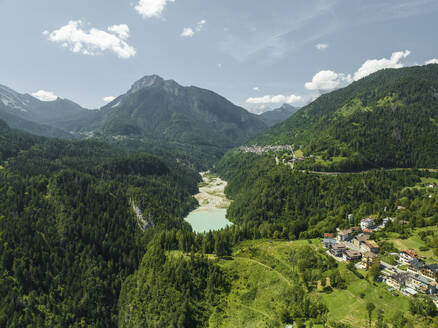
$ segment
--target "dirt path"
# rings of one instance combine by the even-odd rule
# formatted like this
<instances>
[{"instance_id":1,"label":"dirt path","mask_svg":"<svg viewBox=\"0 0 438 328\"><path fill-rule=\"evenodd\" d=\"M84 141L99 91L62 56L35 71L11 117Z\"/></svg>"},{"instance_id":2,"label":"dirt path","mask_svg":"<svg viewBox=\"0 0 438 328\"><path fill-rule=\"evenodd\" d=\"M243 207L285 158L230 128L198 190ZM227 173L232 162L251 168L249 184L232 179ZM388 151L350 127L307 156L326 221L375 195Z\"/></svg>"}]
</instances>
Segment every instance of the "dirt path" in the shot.
<instances>
[{"instance_id":1,"label":"dirt path","mask_svg":"<svg viewBox=\"0 0 438 328\"><path fill-rule=\"evenodd\" d=\"M238 306L244 307L245 308L262 315L271 320L273 320L273 318L266 313L261 311L257 309L246 305L238 301L234 300L230 300L230 302Z\"/></svg>"},{"instance_id":2,"label":"dirt path","mask_svg":"<svg viewBox=\"0 0 438 328\"><path fill-rule=\"evenodd\" d=\"M272 271L274 272L283 280L290 286L292 286L292 285L289 279L288 279L281 273L275 269L263 263L253 259L245 257L232 257L235 259L243 259L257 264L266 268L270 271Z\"/></svg>"}]
</instances>

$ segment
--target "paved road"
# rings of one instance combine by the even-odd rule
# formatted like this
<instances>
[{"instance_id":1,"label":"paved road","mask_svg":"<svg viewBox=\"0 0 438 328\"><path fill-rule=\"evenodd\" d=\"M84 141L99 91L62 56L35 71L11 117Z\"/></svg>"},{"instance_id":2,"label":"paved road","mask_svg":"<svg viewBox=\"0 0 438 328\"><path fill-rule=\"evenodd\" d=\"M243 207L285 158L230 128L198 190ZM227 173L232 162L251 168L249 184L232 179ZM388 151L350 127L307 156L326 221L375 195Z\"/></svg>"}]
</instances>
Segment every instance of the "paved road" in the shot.
<instances>
[{"instance_id":1,"label":"paved road","mask_svg":"<svg viewBox=\"0 0 438 328\"><path fill-rule=\"evenodd\" d=\"M400 269L395 266L389 264L383 261L380 261L381 265L388 269L390 269L394 270L398 273L406 273L406 271Z\"/></svg>"}]
</instances>

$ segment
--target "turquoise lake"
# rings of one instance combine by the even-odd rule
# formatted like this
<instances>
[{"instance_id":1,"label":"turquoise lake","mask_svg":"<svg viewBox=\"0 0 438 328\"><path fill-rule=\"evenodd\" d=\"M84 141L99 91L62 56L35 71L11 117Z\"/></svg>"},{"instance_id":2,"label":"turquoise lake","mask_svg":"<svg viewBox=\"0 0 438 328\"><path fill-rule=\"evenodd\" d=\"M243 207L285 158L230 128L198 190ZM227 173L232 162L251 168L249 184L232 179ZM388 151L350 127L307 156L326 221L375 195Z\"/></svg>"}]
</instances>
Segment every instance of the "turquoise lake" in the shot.
<instances>
[{"instance_id":1,"label":"turquoise lake","mask_svg":"<svg viewBox=\"0 0 438 328\"><path fill-rule=\"evenodd\" d=\"M200 233L207 232L211 230L219 230L226 227L228 225L233 225L230 221L226 219L226 209L217 208L213 208L213 209L193 211L193 212L189 214L185 220L192 225L193 231Z\"/></svg>"}]
</instances>

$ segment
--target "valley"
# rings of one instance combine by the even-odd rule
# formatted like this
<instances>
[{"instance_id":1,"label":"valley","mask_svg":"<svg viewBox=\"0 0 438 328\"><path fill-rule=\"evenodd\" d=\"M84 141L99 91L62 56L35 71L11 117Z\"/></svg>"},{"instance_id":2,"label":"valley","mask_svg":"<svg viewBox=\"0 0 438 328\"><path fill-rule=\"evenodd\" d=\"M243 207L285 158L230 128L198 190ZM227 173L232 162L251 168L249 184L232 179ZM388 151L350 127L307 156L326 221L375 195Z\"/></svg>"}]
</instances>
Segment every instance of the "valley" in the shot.
<instances>
[{"instance_id":1,"label":"valley","mask_svg":"<svg viewBox=\"0 0 438 328\"><path fill-rule=\"evenodd\" d=\"M0 327L158 327L198 328L245 327L414 328L437 327L438 204L437 99L438 64L379 71L348 86L323 95L298 110L285 105L271 115L256 116L210 90L183 86L155 75L142 77L125 92L98 110L89 111L65 99L45 103L2 86L0 92L0 127L0 292Z\"/></svg>"},{"instance_id":2,"label":"valley","mask_svg":"<svg viewBox=\"0 0 438 328\"><path fill-rule=\"evenodd\" d=\"M185 1L173 0L91 1L0 1L1 61L0 88L0 328L438 328L438 42L438 0Z\"/></svg>"}]
</instances>

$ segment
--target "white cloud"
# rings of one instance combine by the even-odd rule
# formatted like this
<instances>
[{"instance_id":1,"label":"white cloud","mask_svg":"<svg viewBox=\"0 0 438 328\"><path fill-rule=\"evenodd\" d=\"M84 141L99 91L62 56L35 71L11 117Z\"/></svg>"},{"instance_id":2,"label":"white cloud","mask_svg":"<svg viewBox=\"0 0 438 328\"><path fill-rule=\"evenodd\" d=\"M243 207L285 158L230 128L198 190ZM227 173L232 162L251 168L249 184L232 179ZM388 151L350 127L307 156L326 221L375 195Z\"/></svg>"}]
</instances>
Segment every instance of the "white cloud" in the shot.
<instances>
[{"instance_id":1,"label":"white cloud","mask_svg":"<svg viewBox=\"0 0 438 328\"><path fill-rule=\"evenodd\" d=\"M431 59L425 62L425 65L432 64L438 64L438 58L434 58L432 59Z\"/></svg>"},{"instance_id":2,"label":"white cloud","mask_svg":"<svg viewBox=\"0 0 438 328\"><path fill-rule=\"evenodd\" d=\"M148 18L157 17L161 16L161 15L165 8L167 4L171 2L175 2L175 0L139 0L138 4L135 7L136 11L144 18Z\"/></svg>"},{"instance_id":3,"label":"white cloud","mask_svg":"<svg viewBox=\"0 0 438 328\"><path fill-rule=\"evenodd\" d=\"M305 85L306 89L311 90L331 90L335 89L341 85L342 83L346 82L348 83L352 81L350 74L346 75L341 73L337 73L333 71L329 70L323 70L314 75L311 82L306 82Z\"/></svg>"},{"instance_id":4,"label":"white cloud","mask_svg":"<svg viewBox=\"0 0 438 328\"><path fill-rule=\"evenodd\" d=\"M119 24L121 25L115 25L108 27L108 31L116 33L121 39L125 40L128 38L129 38L130 29L129 29L128 25L124 24Z\"/></svg>"},{"instance_id":5,"label":"white cloud","mask_svg":"<svg viewBox=\"0 0 438 328\"><path fill-rule=\"evenodd\" d=\"M206 20L201 20L196 26L195 28L188 27L184 28L182 34L181 32L181 37L192 37L197 33L201 32L203 28L203 27L206 23Z\"/></svg>"},{"instance_id":6,"label":"white cloud","mask_svg":"<svg viewBox=\"0 0 438 328\"><path fill-rule=\"evenodd\" d=\"M259 87L253 87L253 91L258 91L256 92L260 91L260 88Z\"/></svg>"},{"instance_id":7,"label":"white cloud","mask_svg":"<svg viewBox=\"0 0 438 328\"><path fill-rule=\"evenodd\" d=\"M250 104L285 104L283 103L292 104L299 103L303 100L301 96L297 96L293 94L288 96L284 95L266 95L262 97L259 97L249 98L245 101Z\"/></svg>"},{"instance_id":8,"label":"white cloud","mask_svg":"<svg viewBox=\"0 0 438 328\"><path fill-rule=\"evenodd\" d=\"M270 111L273 109L269 106L265 104L259 104L250 108L248 108L248 111L255 114L259 115L265 112Z\"/></svg>"},{"instance_id":9,"label":"white cloud","mask_svg":"<svg viewBox=\"0 0 438 328\"><path fill-rule=\"evenodd\" d=\"M48 102L57 100L58 98L54 93L50 91L40 90L32 94L32 96L40 100L41 101Z\"/></svg>"},{"instance_id":10,"label":"white cloud","mask_svg":"<svg viewBox=\"0 0 438 328\"><path fill-rule=\"evenodd\" d=\"M328 48L329 46L328 44L320 43L319 43L315 45L315 48L319 50L324 50Z\"/></svg>"},{"instance_id":11,"label":"white cloud","mask_svg":"<svg viewBox=\"0 0 438 328\"><path fill-rule=\"evenodd\" d=\"M409 50L403 51L393 52L389 59L385 58L379 59L372 59L365 61L361 67L355 72L354 76L354 80L356 81L377 71L382 69L389 68L400 68L405 66L401 61L402 59L407 57L411 53Z\"/></svg>"},{"instance_id":12,"label":"white cloud","mask_svg":"<svg viewBox=\"0 0 438 328\"><path fill-rule=\"evenodd\" d=\"M126 43L126 40L129 36L129 27L124 24L107 27L109 32L93 28L87 31L82 28L85 24L81 21L75 21L71 20L67 25L51 32L45 31L42 33L47 36L48 40L53 42L60 43L62 47L68 48L70 51L87 55L98 55L105 51L111 51L118 55L118 57L125 59L135 56L136 51L133 47Z\"/></svg>"},{"instance_id":13,"label":"white cloud","mask_svg":"<svg viewBox=\"0 0 438 328\"><path fill-rule=\"evenodd\" d=\"M195 33L193 29L191 28L184 28L182 34L181 32L181 37L193 37Z\"/></svg>"},{"instance_id":14,"label":"white cloud","mask_svg":"<svg viewBox=\"0 0 438 328\"><path fill-rule=\"evenodd\" d=\"M103 100L106 102L111 102L117 98L113 96L106 96L108 97L104 97Z\"/></svg>"}]
</instances>

